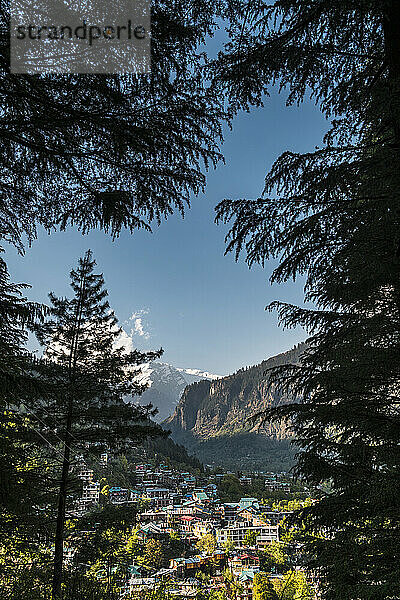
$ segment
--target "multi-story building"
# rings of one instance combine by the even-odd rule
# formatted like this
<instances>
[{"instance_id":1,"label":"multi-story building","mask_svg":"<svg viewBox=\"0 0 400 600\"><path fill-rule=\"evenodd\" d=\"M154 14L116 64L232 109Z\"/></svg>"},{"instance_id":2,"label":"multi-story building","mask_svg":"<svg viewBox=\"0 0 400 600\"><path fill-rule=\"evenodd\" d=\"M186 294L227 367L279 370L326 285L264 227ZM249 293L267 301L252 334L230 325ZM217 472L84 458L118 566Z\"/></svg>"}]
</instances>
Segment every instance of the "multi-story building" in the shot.
<instances>
[{"instance_id":1,"label":"multi-story building","mask_svg":"<svg viewBox=\"0 0 400 600\"><path fill-rule=\"evenodd\" d=\"M222 517L225 521L229 522L233 521L232 522L236 520L236 516L239 508L239 504L237 503L225 503L221 506L222 510Z\"/></svg>"},{"instance_id":2,"label":"multi-story building","mask_svg":"<svg viewBox=\"0 0 400 600\"><path fill-rule=\"evenodd\" d=\"M170 489L166 488L154 487L147 487L145 491L144 495L151 500L152 505L156 507L164 507L171 503L171 499L170 497L172 493Z\"/></svg>"},{"instance_id":3,"label":"multi-story building","mask_svg":"<svg viewBox=\"0 0 400 600\"><path fill-rule=\"evenodd\" d=\"M255 526L246 522L236 522L223 528L216 530L216 536L218 545L221 546L228 542L232 542L237 547L242 547L246 545L246 536L251 533L257 534L257 545L262 547L267 545L272 541L279 541L279 533L277 525L264 524Z\"/></svg>"},{"instance_id":4,"label":"multi-story building","mask_svg":"<svg viewBox=\"0 0 400 600\"><path fill-rule=\"evenodd\" d=\"M81 503L81 508L85 509L92 505L99 503L100 497L100 483L98 482L89 481L84 483L82 492Z\"/></svg>"}]
</instances>

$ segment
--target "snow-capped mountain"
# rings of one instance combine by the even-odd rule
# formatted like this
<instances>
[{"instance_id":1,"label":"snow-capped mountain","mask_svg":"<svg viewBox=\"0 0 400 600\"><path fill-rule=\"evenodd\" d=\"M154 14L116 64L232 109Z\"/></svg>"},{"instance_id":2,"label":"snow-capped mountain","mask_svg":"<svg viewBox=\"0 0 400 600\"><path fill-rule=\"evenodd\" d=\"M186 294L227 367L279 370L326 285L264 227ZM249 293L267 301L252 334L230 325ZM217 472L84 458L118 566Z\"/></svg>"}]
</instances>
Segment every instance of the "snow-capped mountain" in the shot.
<instances>
[{"instance_id":1,"label":"snow-capped mountain","mask_svg":"<svg viewBox=\"0 0 400 600\"><path fill-rule=\"evenodd\" d=\"M189 369L175 367L169 364L155 361L146 365L142 369L143 372L141 380L148 383L150 387L144 393L140 398L140 404L146 404L150 403L157 407L159 412L154 419L159 422L164 420L174 412L179 401L186 386L204 379L212 381L220 378L221 376L197 369Z\"/></svg>"}]
</instances>

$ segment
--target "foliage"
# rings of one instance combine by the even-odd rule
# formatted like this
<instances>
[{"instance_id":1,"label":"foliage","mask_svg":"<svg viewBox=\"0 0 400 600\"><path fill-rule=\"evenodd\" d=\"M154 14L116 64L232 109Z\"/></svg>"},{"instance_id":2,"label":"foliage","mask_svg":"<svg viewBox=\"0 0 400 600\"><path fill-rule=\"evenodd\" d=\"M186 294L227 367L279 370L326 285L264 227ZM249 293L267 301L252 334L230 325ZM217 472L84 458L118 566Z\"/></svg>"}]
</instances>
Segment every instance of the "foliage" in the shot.
<instances>
[{"instance_id":1,"label":"foliage","mask_svg":"<svg viewBox=\"0 0 400 600\"><path fill-rule=\"evenodd\" d=\"M222 123L227 117L221 97L211 91L202 74L204 70L204 56L197 49L216 30L219 4L198 0L188 8L187 3L158 0L152 3L152 74L98 75L71 75L17 76L10 74L8 66L9 45L7 36L2 36L0 48L1 103L4 109L1 117L2 145L0 160L2 171L0 186L0 236L21 248L24 236L35 237L37 223L50 231L55 227L64 228L70 224L84 232L100 227L115 237L123 227L132 232L141 227L148 229L153 221L158 223L176 210L183 213L191 193L197 194L205 185L204 169L222 159L217 143L222 139ZM6 7L0 17L1 31L9 31L9 18Z\"/></svg>"},{"instance_id":2,"label":"foliage","mask_svg":"<svg viewBox=\"0 0 400 600\"><path fill-rule=\"evenodd\" d=\"M400 167L400 39L398 35L400 4L394 0L338 3L314 1L285 0L270 4L239 2L231 16L231 43L215 63L216 85L228 90L235 105L261 104L263 92L276 82L289 93L288 102L301 102L309 90L325 115L333 120L322 147L304 154L284 152L266 176L264 193L257 200L224 200L216 209L220 221L234 220L227 237L227 251L246 252L248 265L278 259L270 281L280 283L299 276L305 276L305 299L312 305L304 308L282 303L273 303L284 327L303 326L310 335L300 363L276 369L271 377L282 393L289 392L301 403L266 411L265 420L288 418L299 447L297 471L313 487L329 480L331 490L317 503L305 508L301 517L311 535L307 540L308 562L318 573L324 599L389 599L400 595L399 572L400 525L397 513L400 468L398 391L399 381L400 268L399 213Z\"/></svg>"},{"instance_id":3,"label":"foliage","mask_svg":"<svg viewBox=\"0 0 400 600\"><path fill-rule=\"evenodd\" d=\"M254 600L278 600L278 596L271 581L266 573L259 572L255 574L253 585L253 596Z\"/></svg>"},{"instance_id":4,"label":"foliage","mask_svg":"<svg viewBox=\"0 0 400 600\"><path fill-rule=\"evenodd\" d=\"M54 443L62 442L62 460L55 541L53 598L61 597L61 576L63 557L63 542L68 492L71 482L71 467L89 448L95 456L108 449L119 452L152 435L166 435L161 428L150 423L151 406L141 407L125 401L126 397L141 393L147 387L138 382L141 364L160 356L162 351L143 354L135 350L130 352L115 345L121 330L117 327L117 320L107 301L103 277L94 273L95 262L89 250L79 262L78 268L70 271L73 298L59 298L50 293L51 307L49 311L52 318L35 327L36 334L45 351L45 357L38 368L41 379L53 389L52 395L45 398L35 409L41 420L55 435Z\"/></svg>"},{"instance_id":5,"label":"foliage","mask_svg":"<svg viewBox=\"0 0 400 600\"><path fill-rule=\"evenodd\" d=\"M215 536L212 533L208 534L202 535L200 539L196 542L196 546L200 551L205 553L208 555L212 555L216 549L217 545Z\"/></svg>"},{"instance_id":6,"label":"foliage","mask_svg":"<svg viewBox=\"0 0 400 600\"><path fill-rule=\"evenodd\" d=\"M290 571L292 570L286 572L283 578L274 580L273 584L279 600L311 600L315 597L313 588L307 581L305 575L302 571Z\"/></svg>"},{"instance_id":7,"label":"foliage","mask_svg":"<svg viewBox=\"0 0 400 600\"><path fill-rule=\"evenodd\" d=\"M288 551L285 543L272 541L261 551L260 562L261 566L264 571L272 573L282 573L288 569L288 561L289 557L287 553Z\"/></svg>"},{"instance_id":8,"label":"foliage","mask_svg":"<svg viewBox=\"0 0 400 600\"><path fill-rule=\"evenodd\" d=\"M245 537L244 541L246 546L255 547L257 544L258 533L254 531L249 531L245 536Z\"/></svg>"},{"instance_id":9,"label":"foliage","mask_svg":"<svg viewBox=\"0 0 400 600\"><path fill-rule=\"evenodd\" d=\"M189 469L193 471L202 472L203 470L203 465L197 458L189 454L187 450L184 446L177 444L169 437L159 437L151 439L145 441L144 447L150 456L156 455L159 462L164 461L172 467L178 470L184 468L185 470Z\"/></svg>"},{"instance_id":10,"label":"foliage","mask_svg":"<svg viewBox=\"0 0 400 600\"><path fill-rule=\"evenodd\" d=\"M222 502L234 502L239 500L243 495L243 488L239 480L235 475L229 474L225 474L220 480L218 484L218 494Z\"/></svg>"}]
</instances>

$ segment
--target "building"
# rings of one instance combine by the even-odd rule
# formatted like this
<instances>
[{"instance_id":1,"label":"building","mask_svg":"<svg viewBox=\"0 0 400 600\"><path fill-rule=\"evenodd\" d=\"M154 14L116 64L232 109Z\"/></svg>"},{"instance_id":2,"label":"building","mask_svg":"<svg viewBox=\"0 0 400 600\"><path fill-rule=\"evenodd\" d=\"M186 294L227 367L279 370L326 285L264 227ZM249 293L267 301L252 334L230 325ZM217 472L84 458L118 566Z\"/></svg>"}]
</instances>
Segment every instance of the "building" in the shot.
<instances>
[{"instance_id":1,"label":"building","mask_svg":"<svg viewBox=\"0 0 400 600\"><path fill-rule=\"evenodd\" d=\"M215 530L218 526L219 522L215 521L211 521L195 520L192 525L192 532L195 537L200 538L205 535L210 534L214 534Z\"/></svg>"},{"instance_id":2,"label":"building","mask_svg":"<svg viewBox=\"0 0 400 600\"><path fill-rule=\"evenodd\" d=\"M113 486L115 487L110 487L109 492L109 498L112 503L115 504L127 502L130 498L130 492L128 489L119 487L120 486Z\"/></svg>"},{"instance_id":3,"label":"building","mask_svg":"<svg viewBox=\"0 0 400 600\"><path fill-rule=\"evenodd\" d=\"M81 503L81 508L86 509L90 506L99 503L100 497L100 483L98 482L89 481L84 483L82 492Z\"/></svg>"},{"instance_id":4,"label":"building","mask_svg":"<svg viewBox=\"0 0 400 600\"><path fill-rule=\"evenodd\" d=\"M243 553L245 554L236 555L228 559L228 566L233 574L237 576L241 574L244 570L253 569L259 569L260 565L260 560L258 556L252 555L247 553Z\"/></svg>"},{"instance_id":5,"label":"building","mask_svg":"<svg viewBox=\"0 0 400 600\"><path fill-rule=\"evenodd\" d=\"M144 496L151 500L152 505L156 507L164 507L170 504L171 500L170 495L171 497L171 490L167 488L155 487L150 487L146 489Z\"/></svg>"},{"instance_id":6,"label":"building","mask_svg":"<svg viewBox=\"0 0 400 600\"><path fill-rule=\"evenodd\" d=\"M201 504L208 504L210 503L210 499L208 495L203 489L197 490L195 489L192 494L192 499L197 502Z\"/></svg>"},{"instance_id":7,"label":"building","mask_svg":"<svg viewBox=\"0 0 400 600\"><path fill-rule=\"evenodd\" d=\"M228 542L232 542L235 547L242 547L247 545L245 541L248 534L255 532L257 535L257 546L266 546L272 541L279 541L279 533L277 525L264 524L255 526L246 522L236 522L223 528L216 530L216 537L218 545L221 546Z\"/></svg>"},{"instance_id":8,"label":"building","mask_svg":"<svg viewBox=\"0 0 400 600\"><path fill-rule=\"evenodd\" d=\"M240 499L239 504L239 510L241 510L247 508L253 508L257 510L260 508L258 499L256 498L249 497L245 497Z\"/></svg>"},{"instance_id":9,"label":"building","mask_svg":"<svg viewBox=\"0 0 400 600\"><path fill-rule=\"evenodd\" d=\"M239 504L237 503L224 503L222 506L222 517L226 522L234 521L236 520L236 516L239 508Z\"/></svg>"}]
</instances>

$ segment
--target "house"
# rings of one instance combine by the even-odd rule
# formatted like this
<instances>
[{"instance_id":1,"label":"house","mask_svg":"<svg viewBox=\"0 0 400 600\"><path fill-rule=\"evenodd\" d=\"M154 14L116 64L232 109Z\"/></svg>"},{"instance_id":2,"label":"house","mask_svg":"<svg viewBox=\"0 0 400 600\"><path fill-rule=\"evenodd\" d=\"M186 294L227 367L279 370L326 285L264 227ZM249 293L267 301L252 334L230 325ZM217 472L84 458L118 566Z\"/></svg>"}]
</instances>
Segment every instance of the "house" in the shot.
<instances>
[{"instance_id":1,"label":"house","mask_svg":"<svg viewBox=\"0 0 400 600\"><path fill-rule=\"evenodd\" d=\"M240 484L246 486L244 485L248 485L250 486L252 482L252 478L251 477L243 476L239 478Z\"/></svg>"},{"instance_id":2,"label":"house","mask_svg":"<svg viewBox=\"0 0 400 600\"><path fill-rule=\"evenodd\" d=\"M197 502L201 504L206 504L210 503L210 499L206 492L202 489L198 490L195 489L192 494L192 499Z\"/></svg>"},{"instance_id":3,"label":"house","mask_svg":"<svg viewBox=\"0 0 400 600\"><path fill-rule=\"evenodd\" d=\"M279 541L279 537L278 526L267 524L254 526L245 522L236 522L223 528L216 530L216 536L218 545L221 546L230 541L237 547L241 547L246 546L246 536L250 533L257 533L257 545L262 547L267 545L272 541Z\"/></svg>"},{"instance_id":4,"label":"house","mask_svg":"<svg viewBox=\"0 0 400 600\"><path fill-rule=\"evenodd\" d=\"M196 520L192 524L192 532L195 537L200 538L205 535L209 534L213 534L219 522L211 521Z\"/></svg>"},{"instance_id":5,"label":"house","mask_svg":"<svg viewBox=\"0 0 400 600\"><path fill-rule=\"evenodd\" d=\"M127 585L123 588L121 588L121 591L132 596L140 593L144 591L149 591L157 586L159 582L158 578L154 577L146 578L131 577L129 580Z\"/></svg>"},{"instance_id":6,"label":"house","mask_svg":"<svg viewBox=\"0 0 400 600\"><path fill-rule=\"evenodd\" d=\"M242 571L238 578L238 581L240 585L237 590L236 595L236 600L252 600L253 596L253 582L255 574L260 570L258 569L247 569Z\"/></svg>"},{"instance_id":7,"label":"house","mask_svg":"<svg viewBox=\"0 0 400 600\"><path fill-rule=\"evenodd\" d=\"M156 522L168 522L168 513L166 509L153 509L151 510L145 511L139 514L139 518L141 523Z\"/></svg>"},{"instance_id":8,"label":"house","mask_svg":"<svg viewBox=\"0 0 400 600\"><path fill-rule=\"evenodd\" d=\"M261 512L252 505L251 506L247 506L238 510L237 513L236 520L239 521L244 521L253 522L254 519L259 517L260 513Z\"/></svg>"},{"instance_id":9,"label":"house","mask_svg":"<svg viewBox=\"0 0 400 600\"><path fill-rule=\"evenodd\" d=\"M192 524L195 519L195 517L190 515L180 515L176 521L175 522L175 526L183 537L192 537Z\"/></svg>"},{"instance_id":10,"label":"house","mask_svg":"<svg viewBox=\"0 0 400 600\"><path fill-rule=\"evenodd\" d=\"M268 511L263 513L263 520L268 523L275 525L279 524L283 519L293 513L286 511L274 511L270 510Z\"/></svg>"},{"instance_id":11,"label":"house","mask_svg":"<svg viewBox=\"0 0 400 600\"><path fill-rule=\"evenodd\" d=\"M77 475L80 479L86 482L90 482L94 479L93 478L94 473L92 469L88 468L86 464L81 464L79 468Z\"/></svg>"},{"instance_id":12,"label":"house","mask_svg":"<svg viewBox=\"0 0 400 600\"><path fill-rule=\"evenodd\" d=\"M226 521L235 521L236 519L237 512L239 508L239 504L237 503L225 503L221 506L222 510L222 518Z\"/></svg>"},{"instance_id":13,"label":"house","mask_svg":"<svg viewBox=\"0 0 400 600\"><path fill-rule=\"evenodd\" d=\"M277 481L267 480L265 482L265 490L270 492L277 491L285 491L290 492L291 487L290 483Z\"/></svg>"},{"instance_id":14,"label":"house","mask_svg":"<svg viewBox=\"0 0 400 600\"><path fill-rule=\"evenodd\" d=\"M119 487L120 486L113 486L115 487L110 487L109 492L109 498L111 503L116 504L126 502L129 500L130 496L130 492L128 489Z\"/></svg>"},{"instance_id":15,"label":"house","mask_svg":"<svg viewBox=\"0 0 400 600\"><path fill-rule=\"evenodd\" d=\"M183 581L176 582L173 587L168 590L168 595L176 596L182 598L196 598L198 594L200 583L197 579L189 578Z\"/></svg>"},{"instance_id":16,"label":"house","mask_svg":"<svg viewBox=\"0 0 400 600\"><path fill-rule=\"evenodd\" d=\"M220 569L224 568L226 565L226 556L224 552L220 551L216 551L211 555L207 555L203 554L194 556L189 558L183 558L181 557L175 558L170 561L170 569L173 569L176 574L181 577L191 575L205 567L214 566Z\"/></svg>"},{"instance_id":17,"label":"house","mask_svg":"<svg viewBox=\"0 0 400 600\"><path fill-rule=\"evenodd\" d=\"M149 523L140 527L137 531L137 535L140 539L144 540L151 539L158 539L164 537L164 531L154 523Z\"/></svg>"},{"instance_id":18,"label":"house","mask_svg":"<svg viewBox=\"0 0 400 600\"><path fill-rule=\"evenodd\" d=\"M100 483L98 482L89 481L84 483L83 487L81 500L80 505L85 509L92 505L99 503L100 497Z\"/></svg>"},{"instance_id":19,"label":"house","mask_svg":"<svg viewBox=\"0 0 400 600\"><path fill-rule=\"evenodd\" d=\"M259 557L248 553L243 553L245 554L236 555L228 559L228 565L234 575L240 575L244 571L250 569L259 569L260 565L260 561Z\"/></svg>"},{"instance_id":20,"label":"house","mask_svg":"<svg viewBox=\"0 0 400 600\"><path fill-rule=\"evenodd\" d=\"M204 489L205 491L209 496L210 497L214 497L214 499L217 495L218 490L217 489L217 485L213 483L209 483Z\"/></svg>"},{"instance_id":21,"label":"house","mask_svg":"<svg viewBox=\"0 0 400 600\"><path fill-rule=\"evenodd\" d=\"M171 492L168 488L154 487L148 487L145 492L145 496L150 499L153 506L160 507L164 507L170 504L170 496Z\"/></svg>"},{"instance_id":22,"label":"house","mask_svg":"<svg viewBox=\"0 0 400 600\"><path fill-rule=\"evenodd\" d=\"M260 508L258 498L245 497L240 499L239 504L239 510L241 510L245 508L253 508L257 510Z\"/></svg>"}]
</instances>

